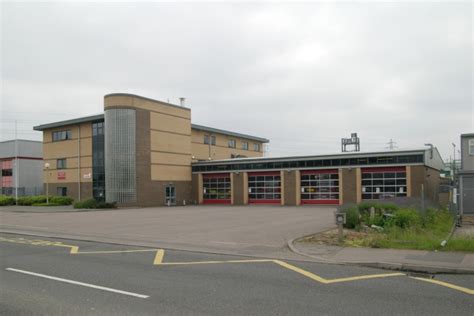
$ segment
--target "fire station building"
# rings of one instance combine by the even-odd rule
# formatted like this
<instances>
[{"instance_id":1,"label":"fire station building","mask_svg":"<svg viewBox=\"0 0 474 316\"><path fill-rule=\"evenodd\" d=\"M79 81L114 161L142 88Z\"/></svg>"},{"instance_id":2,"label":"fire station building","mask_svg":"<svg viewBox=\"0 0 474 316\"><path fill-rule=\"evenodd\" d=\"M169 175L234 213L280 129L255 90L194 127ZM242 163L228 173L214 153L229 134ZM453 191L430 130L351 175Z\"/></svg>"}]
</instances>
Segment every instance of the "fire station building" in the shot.
<instances>
[{"instance_id":1,"label":"fire station building","mask_svg":"<svg viewBox=\"0 0 474 316\"><path fill-rule=\"evenodd\" d=\"M95 115L37 126L33 129L43 132L43 157L46 167L43 171L44 180L50 187L50 192L61 192L78 200L93 198L117 203L122 206L149 206L195 204L224 204L235 205L258 204L297 205L310 204L339 204L396 197L420 197L422 189L427 197L435 200L439 184L439 171L444 163L435 147L400 151L340 153L333 155L263 158L264 145L270 141L264 138L195 124L191 124L191 110L183 105L176 105L135 95L118 93L106 95L104 99L104 114Z\"/></svg>"}]
</instances>

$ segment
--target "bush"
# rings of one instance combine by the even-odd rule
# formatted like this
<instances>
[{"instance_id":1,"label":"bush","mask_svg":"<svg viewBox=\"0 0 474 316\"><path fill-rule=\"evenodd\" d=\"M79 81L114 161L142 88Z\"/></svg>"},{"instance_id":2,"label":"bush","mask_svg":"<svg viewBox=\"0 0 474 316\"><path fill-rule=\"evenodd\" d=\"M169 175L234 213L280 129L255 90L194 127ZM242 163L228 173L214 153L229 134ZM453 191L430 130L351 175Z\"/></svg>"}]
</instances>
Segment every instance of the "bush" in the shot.
<instances>
[{"instance_id":1,"label":"bush","mask_svg":"<svg viewBox=\"0 0 474 316\"><path fill-rule=\"evenodd\" d=\"M81 201L74 203L74 208L77 209L92 209L111 208L115 208L117 207L115 202L113 203L109 203L102 201L99 202L94 199L87 199L89 200Z\"/></svg>"},{"instance_id":2,"label":"bush","mask_svg":"<svg viewBox=\"0 0 474 316\"><path fill-rule=\"evenodd\" d=\"M15 203L15 198L10 196L8 196L0 195L0 206L14 205Z\"/></svg>"},{"instance_id":3,"label":"bush","mask_svg":"<svg viewBox=\"0 0 474 316\"><path fill-rule=\"evenodd\" d=\"M102 201L103 202L98 202L96 206L96 208L117 208L117 206L115 202L111 203L104 202Z\"/></svg>"},{"instance_id":4,"label":"bush","mask_svg":"<svg viewBox=\"0 0 474 316\"><path fill-rule=\"evenodd\" d=\"M357 206L353 206L345 209L344 211L346 215L346 224L343 226L346 228L355 228L359 226L360 226L360 214L359 210Z\"/></svg>"},{"instance_id":5,"label":"bush","mask_svg":"<svg viewBox=\"0 0 474 316\"><path fill-rule=\"evenodd\" d=\"M51 196L49 200L50 204L65 205L70 205L73 203L74 199L71 198L66 196L53 196L52 198Z\"/></svg>"},{"instance_id":6,"label":"bush","mask_svg":"<svg viewBox=\"0 0 474 316\"><path fill-rule=\"evenodd\" d=\"M415 226L421 224L421 218L419 214L416 210L412 209L400 209L394 213L394 217L391 220L391 224L401 228L407 228Z\"/></svg>"},{"instance_id":7,"label":"bush","mask_svg":"<svg viewBox=\"0 0 474 316\"><path fill-rule=\"evenodd\" d=\"M34 204L42 203L46 203L46 196L44 195L40 195L38 196L29 196L19 197L18 200L18 205L30 206Z\"/></svg>"},{"instance_id":8,"label":"bush","mask_svg":"<svg viewBox=\"0 0 474 316\"><path fill-rule=\"evenodd\" d=\"M74 208L77 209L91 209L96 208L97 204L97 201L94 199L86 199L88 200L80 201L74 203Z\"/></svg>"}]
</instances>

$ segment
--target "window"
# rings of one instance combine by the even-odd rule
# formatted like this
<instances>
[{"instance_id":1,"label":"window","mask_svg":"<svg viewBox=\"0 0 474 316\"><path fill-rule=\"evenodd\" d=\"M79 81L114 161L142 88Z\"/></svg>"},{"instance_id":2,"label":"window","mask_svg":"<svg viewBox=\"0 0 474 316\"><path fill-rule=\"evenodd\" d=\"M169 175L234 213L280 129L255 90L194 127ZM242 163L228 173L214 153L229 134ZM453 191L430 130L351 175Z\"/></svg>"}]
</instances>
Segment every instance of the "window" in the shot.
<instances>
[{"instance_id":1,"label":"window","mask_svg":"<svg viewBox=\"0 0 474 316\"><path fill-rule=\"evenodd\" d=\"M71 130L67 130L63 131L56 131L52 133L52 138L53 142L58 141L68 140L72 139L72 134Z\"/></svg>"},{"instance_id":2,"label":"window","mask_svg":"<svg viewBox=\"0 0 474 316\"><path fill-rule=\"evenodd\" d=\"M244 150L248 150L248 142L242 142L242 149Z\"/></svg>"},{"instance_id":3,"label":"window","mask_svg":"<svg viewBox=\"0 0 474 316\"><path fill-rule=\"evenodd\" d=\"M12 175L12 169L2 169L2 177L11 177Z\"/></svg>"},{"instance_id":4,"label":"window","mask_svg":"<svg viewBox=\"0 0 474 316\"><path fill-rule=\"evenodd\" d=\"M260 150L260 144L255 143L254 145L253 143L253 150L259 152Z\"/></svg>"},{"instance_id":5,"label":"window","mask_svg":"<svg viewBox=\"0 0 474 316\"><path fill-rule=\"evenodd\" d=\"M470 139L469 142L469 155L474 155L474 139Z\"/></svg>"},{"instance_id":6,"label":"window","mask_svg":"<svg viewBox=\"0 0 474 316\"><path fill-rule=\"evenodd\" d=\"M66 169L67 167L67 160L65 159L57 159L57 164L56 168L59 169Z\"/></svg>"},{"instance_id":7,"label":"window","mask_svg":"<svg viewBox=\"0 0 474 316\"><path fill-rule=\"evenodd\" d=\"M57 196L67 196L67 187L57 187Z\"/></svg>"},{"instance_id":8,"label":"window","mask_svg":"<svg viewBox=\"0 0 474 316\"><path fill-rule=\"evenodd\" d=\"M209 139L211 144L212 145L216 145L216 136L212 135L210 136L208 135L204 135L204 144L209 144Z\"/></svg>"},{"instance_id":9,"label":"window","mask_svg":"<svg viewBox=\"0 0 474 316\"><path fill-rule=\"evenodd\" d=\"M104 122L97 122L92 124L92 131L93 136L102 135L104 134Z\"/></svg>"},{"instance_id":10,"label":"window","mask_svg":"<svg viewBox=\"0 0 474 316\"><path fill-rule=\"evenodd\" d=\"M371 169L362 170L362 199L366 199L370 200L375 199L381 199L399 197L405 197L407 192L406 187L407 185L405 167L401 168L385 168L385 170L376 170L378 169L370 170Z\"/></svg>"},{"instance_id":11,"label":"window","mask_svg":"<svg viewBox=\"0 0 474 316\"><path fill-rule=\"evenodd\" d=\"M236 146L236 141L233 139L229 139L228 142L228 147L231 148L235 148Z\"/></svg>"}]
</instances>

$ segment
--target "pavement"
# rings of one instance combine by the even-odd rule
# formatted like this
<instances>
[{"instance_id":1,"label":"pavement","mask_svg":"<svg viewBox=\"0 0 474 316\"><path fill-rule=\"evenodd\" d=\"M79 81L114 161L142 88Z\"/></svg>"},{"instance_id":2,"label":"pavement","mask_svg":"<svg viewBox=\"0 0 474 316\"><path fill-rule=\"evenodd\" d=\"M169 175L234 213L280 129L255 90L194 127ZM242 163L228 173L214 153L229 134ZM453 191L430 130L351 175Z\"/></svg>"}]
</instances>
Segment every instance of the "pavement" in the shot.
<instances>
[{"instance_id":1,"label":"pavement","mask_svg":"<svg viewBox=\"0 0 474 316\"><path fill-rule=\"evenodd\" d=\"M0 231L30 235L102 242L182 250L266 257L298 259L302 256L292 253L287 246L287 241L304 235L329 229L334 226L334 208L325 206L311 207L245 206L212 206L205 206L130 208L82 212L76 212L69 207L48 207L52 211L47 212L42 208L33 208L26 206L0 207Z\"/></svg>"},{"instance_id":2,"label":"pavement","mask_svg":"<svg viewBox=\"0 0 474 316\"><path fill-rule=\"evenodd\" d=\"M46 238L0 233L0 314L5 315L249 315L308 315L312 314L339 315L471 315L474 308L474 275L417 275L356 266L345 266L302 261L247 257L138 247L52 238Z\"/></svg>"},{"instance_id":3,"label":"pavement","mask_svg":"<svg viewBox=\"0 0 474 316\"><path fill-rule=\"evenodd\" d=\"M12 207L0 208L0 231L5 232L37 236L66 238L79 240L200 252L295 260L306 260L323 263L367 266L387 269L428 273L451 273L474 274L474 253L435 252L429 251L338 247L301 242L301 237L334 228L334 207L328 207L225 206L189 206L185 207L170 207L126 209L83 212L75 212L70 208L55 208L50 213L45 213L44 208L34 209L27 207Z\"/></svg>"},{"instance_id":4,"label":"pavement","mask_svg":"<svg viewBox=\"0 0 474 316\"><path fill-rule=\"evenodd\" d=\"M463 274L474 274L474 253L452 252L445 252L414 250L386 249L343 247L316 244L302 241L298 239L289 241L289 246L294 252L306 257L311 258L318 262L341 264L359 265L363 266L405 271L413 271L433 274L440 273Z\"/></svg>"}]
</instances>

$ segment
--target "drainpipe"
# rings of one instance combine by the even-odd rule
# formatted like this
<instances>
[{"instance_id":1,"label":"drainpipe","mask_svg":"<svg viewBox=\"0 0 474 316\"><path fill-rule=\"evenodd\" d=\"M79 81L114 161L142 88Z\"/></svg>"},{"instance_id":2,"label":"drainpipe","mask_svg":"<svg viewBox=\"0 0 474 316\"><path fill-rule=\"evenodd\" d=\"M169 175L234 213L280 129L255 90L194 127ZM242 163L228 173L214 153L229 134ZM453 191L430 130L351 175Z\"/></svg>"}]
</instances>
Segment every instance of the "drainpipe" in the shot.
<instances>
[{"instance_id":1,"label":"drainpipe","mask_svg":"<svg viewBox=\"0 0 474 316\"><path fill-rule=\"evenodd\" d=\"M80 132L80 125L78 125L78 163L78 201L82 200L81 199L81 172L80 167L81 169L81 165L80 158L81 160L80 149L80 141L81 137Z\"/></svg>"}]
</instances>

